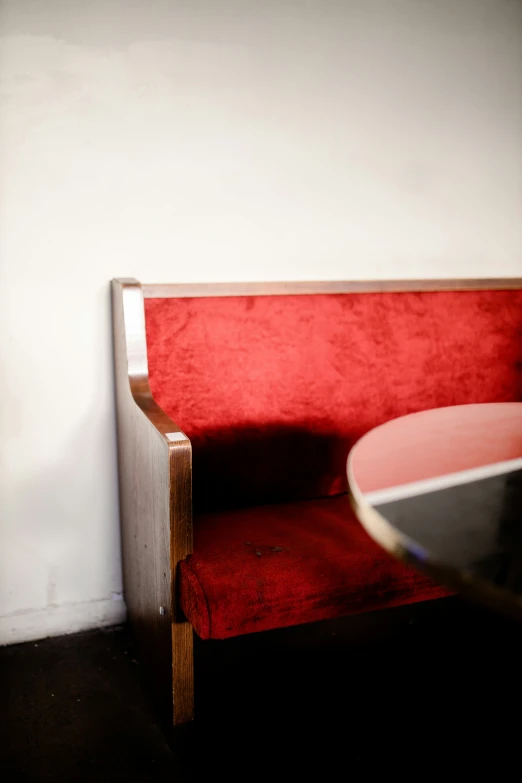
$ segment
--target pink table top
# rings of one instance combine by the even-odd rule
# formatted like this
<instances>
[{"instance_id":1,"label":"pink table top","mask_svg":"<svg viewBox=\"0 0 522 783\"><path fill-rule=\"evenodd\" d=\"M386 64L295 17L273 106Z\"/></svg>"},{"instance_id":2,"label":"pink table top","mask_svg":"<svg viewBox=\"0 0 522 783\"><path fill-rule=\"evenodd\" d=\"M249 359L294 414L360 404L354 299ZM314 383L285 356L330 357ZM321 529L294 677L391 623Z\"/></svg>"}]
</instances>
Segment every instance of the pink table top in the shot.
<instances>
[{"instance_id":1,"label":"pink table top","mask_svg":"<svg viewBox=\"0 0 522 783\"><path fill-rule=\"evenodd\" d=\"M437 579L465 592L475 594L495 605L508 603L522 612L522 403L496 403L458 406L425 411L392 420L374 429L361 438L351 451L348 460L348 480L354 508L359 519L370 535L395 556L430 573Z\"/></svg>"}]
</instances>

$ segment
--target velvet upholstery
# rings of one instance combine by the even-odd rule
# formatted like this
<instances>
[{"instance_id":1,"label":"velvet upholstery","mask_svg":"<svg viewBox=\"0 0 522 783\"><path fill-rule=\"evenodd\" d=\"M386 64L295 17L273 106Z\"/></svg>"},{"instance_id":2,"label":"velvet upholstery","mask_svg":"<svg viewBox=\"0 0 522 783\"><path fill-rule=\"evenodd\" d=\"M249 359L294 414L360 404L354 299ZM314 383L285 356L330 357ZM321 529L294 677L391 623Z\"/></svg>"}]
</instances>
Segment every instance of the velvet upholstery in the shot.
<instances>
[{"instance_id":1,"label":"velvet upholstery","mask_svg":"<svg viewBox=\"0 0 522 783\"><path fill-rule=\"evenodd\" d=\"M432 596L438 591L379 551L357 526L344 501L333 497L346 491L345 462L350 447L365 431L391 418L427 408L476 402L522 400L522 291L508 291L396 293L240 297L146 300L146 326L150 381L154 399L190 437L193 447L194 522L195 552L181 568L182 596L187 615L201 636L219 637L327 617ZM245 540L259 546L283 546L282 551L260 556L249 554ZM260 570L257 606L252 606L252 581Z\"/></svg>"},{"instance_id":2,"label":"velvet upholstery","mask_svg":"<svg viewBox=\"0 0 522 783\"><path fill-rule=\"evenodd\" d=\"M409 603L449 595L448 591L392 558L371 540L353 514L347 495L203 514L197 521L195 554L181 564L181 607L200 637L221 639L240 634L314 621Z\"/></svg>"}]
</instances>

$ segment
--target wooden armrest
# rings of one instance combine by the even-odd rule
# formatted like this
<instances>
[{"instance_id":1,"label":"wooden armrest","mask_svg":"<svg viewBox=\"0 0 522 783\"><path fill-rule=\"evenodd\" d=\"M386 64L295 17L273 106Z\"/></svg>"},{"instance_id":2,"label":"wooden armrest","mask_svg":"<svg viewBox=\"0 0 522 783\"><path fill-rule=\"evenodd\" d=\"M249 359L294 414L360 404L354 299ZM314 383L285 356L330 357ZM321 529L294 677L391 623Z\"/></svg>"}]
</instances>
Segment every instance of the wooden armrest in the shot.
<instances>
[{"instance_id":1,"label":"wooden armrest","mask_svg":"<svg viewBox=\"0 0 522 783\"><path fill-rule=\"evenodd\" d=\"M178 607L176 585L177 563L192 552L192 530L191 489L192 453L190 441L154 401L149 386L142 286L136 280L120 279L112 282L113 317L121 528L122 535L124 595L130 619L135 631L142 658L147 661L154 680L153 685L160 703L170 708L174 724L192 719L193 708L191 690L185 683L192 680L192 628L182 616Z\"/></svg>"}]
</instances>

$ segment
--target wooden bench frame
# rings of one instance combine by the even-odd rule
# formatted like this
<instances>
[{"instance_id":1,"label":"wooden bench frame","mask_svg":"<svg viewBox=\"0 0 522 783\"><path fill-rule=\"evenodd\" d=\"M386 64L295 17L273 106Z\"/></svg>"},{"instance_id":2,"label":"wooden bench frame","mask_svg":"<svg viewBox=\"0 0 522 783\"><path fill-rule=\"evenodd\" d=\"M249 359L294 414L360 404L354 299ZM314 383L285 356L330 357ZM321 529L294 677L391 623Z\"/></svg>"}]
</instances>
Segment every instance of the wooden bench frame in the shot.
<instances>
[{"instance_id":1,"label":"wooden bench frame","mask_svg":"<svg viewBox=\"0 0 522 783\"><path fill-rule=\"evenodd\" d=\"M522 288L522 278L505 279L325 282L141 285L136 279L121 279L112 281L113 317L120 500L124 593L130 621L133 626L143 661L150 671L153 688L166 716L174 726L192 721L194 713L193 635L192 626L182 615L177 602L176 577L178 563L192 553L192 449L190 441L179 428L154 402L149 384L145 327L144 298L165 298L267 295L433 291L505 290Z\"/></svg>"}]
</instances>

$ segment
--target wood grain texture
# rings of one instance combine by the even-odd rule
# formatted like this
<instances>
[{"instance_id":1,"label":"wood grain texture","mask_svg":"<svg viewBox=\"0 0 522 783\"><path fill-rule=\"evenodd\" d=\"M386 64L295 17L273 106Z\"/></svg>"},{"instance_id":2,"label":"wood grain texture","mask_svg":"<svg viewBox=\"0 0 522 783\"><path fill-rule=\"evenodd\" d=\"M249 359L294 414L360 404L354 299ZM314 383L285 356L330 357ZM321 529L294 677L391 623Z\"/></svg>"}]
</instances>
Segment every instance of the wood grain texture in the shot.
<instances>
[{"instance_id":1,"label":"wood grain texture","mask_svg":"<svg viewBox=\"0 0 522 783\"><path fill-rule=\"evenodd\" d=\"M191 443L153 400L148 381L143 295L140 284L134 280L114 280L112 286L120 499L125 600L143 659L149 670L156 696L164 714L176 725L193 719L193 628L181 615L178 607L175 581L178 562L192 552L191 471ZM179 433L177 441L168 440L167 433Z\"/></svg>"},{"instance_id":2,"label":"wood grain texture","mask_svg":"<svg viewBox=\"0 0 522 783\"><path fill-rule=\"evenodd\" d=\"M324 281L290 282L234 283L159 284L142 285L144 298L173 298L282 295L329 294L356 293L446 291L501 290L522 289L522 278L479 278L475 279L390 280L360 281Z\"/></svg>"}]
</instances>

